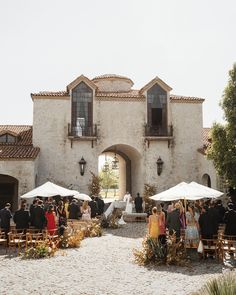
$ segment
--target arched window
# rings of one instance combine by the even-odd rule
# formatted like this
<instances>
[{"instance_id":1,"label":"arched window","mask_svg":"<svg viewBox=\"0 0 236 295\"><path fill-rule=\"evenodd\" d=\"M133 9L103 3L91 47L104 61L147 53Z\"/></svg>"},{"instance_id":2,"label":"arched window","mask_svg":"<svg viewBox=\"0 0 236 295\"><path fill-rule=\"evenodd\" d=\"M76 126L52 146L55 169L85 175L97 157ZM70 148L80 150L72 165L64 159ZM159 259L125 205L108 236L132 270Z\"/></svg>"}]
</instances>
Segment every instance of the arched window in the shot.
<instances>
[{"instance_id":1,"label":"arched window","mask_svg":"<svg viewBox=\"0 0 236 295\"><path fill-rule=\"evenodd\" d=\"M159 131L160 133L164 132L165 133L167 129L167 92L163 89L157 84L154 85L154 86L150 88L147 92L147 109L148 125L151 129Z\"/></svg>"},{"instance_id":2,"label":"arched window","mask_svg":"<svg viewBox=\"0 0 236 295\"><path fill-rule=\"evenodd\" d=\"M83 82L82 82L76 86L72 91L72 131L75 135L80 136L85 135L85 136L90 134L92 129L93 122L92 113L93 93L92 89Z\"/></svg>"},{"instance_id":3,"label":"arched window","mask_svg":"<svg viewBox=\"0 0 236 295\"><path fill-rule=\"evenodd\" d=\"M209 175L208 174L204 174L202 177L202 184L208 187L211 187L211 179Z\"/></svg>"}]
</instances>

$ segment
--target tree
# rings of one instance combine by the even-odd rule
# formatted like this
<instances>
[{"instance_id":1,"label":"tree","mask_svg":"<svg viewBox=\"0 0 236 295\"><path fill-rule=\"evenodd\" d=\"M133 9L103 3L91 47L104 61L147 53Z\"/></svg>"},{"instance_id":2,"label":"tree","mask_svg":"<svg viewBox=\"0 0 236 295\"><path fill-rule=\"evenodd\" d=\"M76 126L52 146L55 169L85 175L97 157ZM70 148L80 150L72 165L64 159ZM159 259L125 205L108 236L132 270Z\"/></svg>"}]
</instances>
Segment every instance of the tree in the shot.
<instances>
[{"instance_id":1,"label":"tree","mask_svg":"<svg viewBox=\"0 0 236 295\"><path fill-rule=\"evenodd\" d=\"M92 178L89 185L88 186L91 195L98 196L101 190L101 181L102 181L100 177L96 175L92 172L90 170L90 172L92 176Z\"/></svg>"},{"instance_id":2,"label":"tree","mask_svg":"<svg viewBox=\"0 0 236 295\"><path fill-rule=\"evenodd\" d=\"M221 103L220 104L224 112L224 116L227 124L223 125L218 123L214 123L212 128L211 135L211 143L207 150L207 155L209 159L213 160L214 165L219 175L225 179L227 185L232 188L236 188L236 62L233 67L229 72L229 80L223 94Z\"/></svg>"},{"instance_id":3,"label":"tree","mask_svg":"<svg viewBox=\"0 0 236 295\"><path fill-rule=\"evenodd\" d=\"M105 191L105 197L107 197L108 190L111 188L113 188L113 189L118 187L118 177L117 173L114 170L113 171L109 165L109 169L106 171L101 171L99 174L100 179L101 177L101 185L102 187Z\"/></svg>"}]
</instances>

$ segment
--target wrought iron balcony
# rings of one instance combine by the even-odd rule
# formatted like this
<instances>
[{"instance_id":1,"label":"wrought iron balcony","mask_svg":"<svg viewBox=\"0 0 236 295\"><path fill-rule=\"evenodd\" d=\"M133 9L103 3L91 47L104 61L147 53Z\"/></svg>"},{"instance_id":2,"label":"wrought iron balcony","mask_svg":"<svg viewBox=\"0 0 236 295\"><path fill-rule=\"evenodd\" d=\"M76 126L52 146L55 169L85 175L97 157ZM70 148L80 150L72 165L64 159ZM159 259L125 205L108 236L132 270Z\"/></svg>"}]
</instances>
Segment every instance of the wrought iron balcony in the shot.
<instances>
[{"instance_id":1,"label":"wrought iron balcony","mask_svg":"<svg viewBox=\"0 0 236 295\"><path fill-rule=\"evenodd\" d=\"M145 137L172 137L173 135L173 127L172 125L168 126L155 126L145 125Z\"/></svg>"},{"instance_id":2,"label":"wrought iron balcony","mask_svg":"<svg viewBox=\"0 0 236 295\"><path fill-rule=\"evenodd\" d=\"M68 136L71 137L75 137L79 138L86 137L97 137L97 125L95 124L91 126L71 126L69 123L68 125Z\"/></svg>"}]
</instances>

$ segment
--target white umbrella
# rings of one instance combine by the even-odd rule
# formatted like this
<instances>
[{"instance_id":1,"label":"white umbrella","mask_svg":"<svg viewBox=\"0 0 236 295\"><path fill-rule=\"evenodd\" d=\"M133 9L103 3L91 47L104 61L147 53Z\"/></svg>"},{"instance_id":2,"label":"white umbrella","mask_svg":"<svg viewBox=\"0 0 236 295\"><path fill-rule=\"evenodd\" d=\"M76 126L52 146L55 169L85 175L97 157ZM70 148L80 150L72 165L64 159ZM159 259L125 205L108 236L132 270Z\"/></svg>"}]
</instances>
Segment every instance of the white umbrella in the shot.
<instances>
[{"instance_id":1,"label":"white umbrella","mask_svg":"<svg viewBox=\"0 0 236 295\"><path fill-rule=\"evenodd\" d=\"M92 199L87 195L83 193L78 193L74 195L74 198L81 200L87 201L91 201Z\"/></svg>"},{"instance_id":2,"label":"white umbrella","mask_svg":"<svg viewBox=\"0 0 236 295\"><path fill-rule=\"evenodd\" d=\"M223 195L224 193L214 189L208 187L195 182L190 182L192 183L188 184L196 188L202 189L205 193L206 196L207 194L207 198L217 198Z\"/></svg>"},{"instance_id":3,"label":"white umbrella","mask_svg":"<svg viewBox=\"0 0 236 295\"><path fill-rule=\"evenodd\" d=\"M46 182L46 183L21 196L21 198L28 199L33 198L38 196L41 197L50 197L58 195L63 196L73 196L75 193L75 191L71 190L65 188L55 184L51 182ZM76 193L78 193L77 191Z\"/></svg>"},{"instance_id":4,"label":"white umbrella","mask_svg":"<svg viewBox=\"0 0 236 295\"><path fill-rule=\"evenodd\" d=\"M206 192L205 192L201 189L191 186L185 182L182 182L177 185L167 190L150 197L150 199L152 199L156 201L172 201L181 199L190 200L195 200L207 197L209 196L209 192L207 196L206 197Z\"/></svg>"}]
</instances>

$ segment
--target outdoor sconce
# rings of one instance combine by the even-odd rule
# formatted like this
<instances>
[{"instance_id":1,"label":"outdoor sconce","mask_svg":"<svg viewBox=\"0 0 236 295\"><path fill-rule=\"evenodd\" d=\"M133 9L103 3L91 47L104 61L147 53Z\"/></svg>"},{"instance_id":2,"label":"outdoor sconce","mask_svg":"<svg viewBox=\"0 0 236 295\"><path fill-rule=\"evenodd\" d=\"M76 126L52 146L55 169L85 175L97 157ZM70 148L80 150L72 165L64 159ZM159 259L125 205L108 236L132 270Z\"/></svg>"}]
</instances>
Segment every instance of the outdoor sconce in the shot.
<instances>
[{"instance_id":1,"label":"outdoor sconce","mask_svg":"<svg viewBox=\"0 0 236 295\"><path fill-rule=\"evenodd\" d=\"M157 172L158 176L160 176L162 172L164 162L162 160L160 156L159 157L156 163L157 165Z\"/></svg>"},{"instance_id":2,"label":"outdoor sconce","mask_svg":"<svg viewBox=\"0 0 236 295\"><path fill-rule=\"evenodd\" d=\"M82 157L80 161L79 160L80 170L80 175L83 176L85 171L86 162L83 157Z\"/></svg>"}]
</instances>

